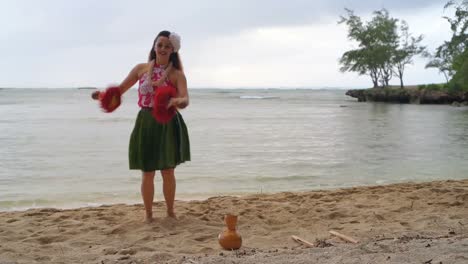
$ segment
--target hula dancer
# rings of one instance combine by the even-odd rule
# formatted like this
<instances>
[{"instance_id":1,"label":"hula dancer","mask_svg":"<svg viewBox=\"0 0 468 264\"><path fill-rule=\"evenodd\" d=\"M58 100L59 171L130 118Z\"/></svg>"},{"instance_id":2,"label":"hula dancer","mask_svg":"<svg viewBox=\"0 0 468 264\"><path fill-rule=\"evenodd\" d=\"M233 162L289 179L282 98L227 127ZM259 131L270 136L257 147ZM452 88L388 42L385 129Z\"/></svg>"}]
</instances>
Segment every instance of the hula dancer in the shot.
<instances>
[{"instance_id":1,"label":"hula dancer","mask_svg":"<svg viewBox=\"0 0 468 264\"><path fill-rule=\"evenodd\" d=\"M177 34L167 31L161 31L154 40L147 63L142 63L135 66L121 84L117 87L111 87L102 92L97 91L92 94L92 98L100 101L102 109L106 112L113 112L120 104L120 96L137 82L139 82L138 95L138 105L141 109L138 114L134 128L130 138L129 153L129 161L130 169L137 169L142 171L141 193L146 213L146 222L153 222L152 208L154 197L154 177L157 170L161 171L163 182L163 191L167 209L167 216L175 218L174 207L176 184L174 170L179 164L190 160L190 151L188 131L182 116L177 110L187 107L189 103L187 84L178 52L180 48L180 38Z\"/></svg>"}]
</instances>

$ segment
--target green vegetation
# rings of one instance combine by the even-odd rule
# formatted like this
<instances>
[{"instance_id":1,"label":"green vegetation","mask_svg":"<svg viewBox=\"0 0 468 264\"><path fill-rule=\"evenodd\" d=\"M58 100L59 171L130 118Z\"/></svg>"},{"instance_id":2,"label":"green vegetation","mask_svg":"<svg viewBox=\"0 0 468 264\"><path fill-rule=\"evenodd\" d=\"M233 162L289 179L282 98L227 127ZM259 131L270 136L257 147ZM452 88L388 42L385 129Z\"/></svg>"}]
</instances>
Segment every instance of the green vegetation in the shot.
<instances>
[{"instance_id":1,"label":"green vegetation","mask_svg":"<svg viewBox=\"0 0 468 264\"><path fill-rule=\"evenodd\" d=\"M452 33L452 38L437 48L434 54L428 54L428 56L431 60L426 66L426 68L437 68L446 78L449 90L454 91L468 91L468 52L467 48L468 44L468 36L467 32L468 24L468 0L463 0L459 1L451 0L444 7L445 10L454 10L454 17L443 17L449 22Z\"/></svg>"},{"instance_id":2,"label":"green vegetation","mask_svg":"<svg viewBox=\"0 0 468 264\"><path fill-rule=\"evenodd\" d=\"M374 12L371 21L365 22L351 10L345 9L347 14L340 17L339 24L345 24L348 29L348 38L356 42L358 47L344 53L340 59L341 72L356 72L361 75L370 75L374 88L381 87L389 87L389 82L394 76L400 80L400 88L404 88L404 77L405 67L413 62L413 58L418 55L422 55L430 59L425 68L436 68L446 78L446 84L437 84L419 85L417 89L438 90L444 90L450 92L461 92L468 91L468 0L449 0L443 8L446 11L451 11L450 15L443 17L449 23L452 34L451 39L446 41L432 53L426 51L425 47L420 44L424 38L420 35L415 37L410 33L408 24L403 20L392 18L387 10L383 9Z\"/></svg>"},{"instance_id":3,"label":"green vegetation","mask_svg":"<svg viewBox=\"0 0 468 264\"><path fill-rule=\"evenodd\" d=\"M431 83L433 84L426 84L418 85L418 89L421 90L429 90L436 91L438 90L443 91L447 89L448 88L447 84L437 84Z\"/></svg>"},{"instance_id":4,"label":"green vegetation","mask_svg":"<svg viewBox=\"0 0 468 264\"><path fill-rule=\"evenodd\" d=\"M450 25L450 29L452 32L452 38L437 48L434 54L430 54L427 56L431 59L425 68L435 68L439 69L439 72L443 73L447 81L450 90L457 91L468 90L468 82L467 78L468 68L467 62L468 52L466 49L468 42L468 36L465 31L468 27L468 0L463 0L459 1L451 0L444 7L445 10L454 10L454 17L444 17Z\"/></svg>"},{"instance_id":5,"label":"green vegetation","mask_svg":"<svg viewBox=\"0 0 468 264\"><path fill-rule=\"evenodd\" d=\"M374 87L388 87L391 79L395 75L400 81L400 88L404 87L403 77L406 65L411 64L414 56L421 54L425 51L425 47L421 46L422 36L414 37L409 33L409 27L406 22L390 17L389 12L384 9L374 12L374 17L367 23L363 22L360 17L356 16L352 10L346 9L347 16L342 16L339 22L341 24L346 24L348 28L348 38L358 43L358 48L344 53L340 60L341 68L342 73L348 71L370 76Z\"/></svg>"}]
</instances>

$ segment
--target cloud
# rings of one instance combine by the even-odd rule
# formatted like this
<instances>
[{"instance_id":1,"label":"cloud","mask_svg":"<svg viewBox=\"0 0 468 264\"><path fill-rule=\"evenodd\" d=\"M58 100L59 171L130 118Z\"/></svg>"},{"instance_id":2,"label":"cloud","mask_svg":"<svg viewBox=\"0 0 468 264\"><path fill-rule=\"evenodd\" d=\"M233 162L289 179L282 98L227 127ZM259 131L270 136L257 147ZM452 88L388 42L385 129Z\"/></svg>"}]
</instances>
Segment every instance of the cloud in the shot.
<instances>
[{"instance_id":1,"label":"cloud","mask_svg":"<svg viewBox=\"0 0 468 264\"><path fill-rule=\"evenodd\" d=\"M344 7L354 9L358 15L367 16L375 9L388 8L392 16L409 18L411 32L428 32L427 38L436 43L441 40L440 31L429 32L426 24L434 22L433 16L442 17L443 3L435 0L389 1L360 1L264 0L250 1L246 0L230 1L201 0L197 1L137 1L111 0L95 1L91 0L71 1L48 0L36 1L17 0L0 2L0 70L4 73L0 78L0 86L69 86L92 85L103 86L122 79L135 63L144 62L156 34L163 29L176 30L182 37L182 53L187 70L194 86L294 86L319 85L323 83L364 83L365 77L349 77L338 72L337 60L344 50L350 47L344 27L336 24L340 15L344 13ZM418 16L430 13L432 17L426 17L423 24ZM443 28L444 20L440 19L441 30L447 31L449 27ZM413 26L421 23L421 29ZM288 70L289 74L277 74Z\"/></svg>"},{"instance_id":2,"label":"cloud","mask_svg":"<svg viewBox=\"0 0 468 264\"><path fill-rule=\"evenodd\" d=\"M144 1L106 0L100 1L86 0L66 2L57 0L27 1L19 0L4 3L0 14L10 29L8 33L10 38L20 37L24 34L28 35L30 39L37 39L45 35L52 45L58 46L69 43L85 44L92 40L99 43L117 40L123 40L129 37L141 37L141 34L154 34L163 28L176 29L188 36L204 36L216 34L228 35L252 28L306 25L325 20L329 22L337 20L339 15L344 12L344 7L356 10L357 13L368 13L379 8L387 8L391 11L406 10L412 11L436 4L443 5L436 0L389 1L348 1L344 0L332 1L290 0L286 2L282 0L260 0L252 1L248 0L226 1L209 0L187 1Z\"/></svg>"}]
</instances>

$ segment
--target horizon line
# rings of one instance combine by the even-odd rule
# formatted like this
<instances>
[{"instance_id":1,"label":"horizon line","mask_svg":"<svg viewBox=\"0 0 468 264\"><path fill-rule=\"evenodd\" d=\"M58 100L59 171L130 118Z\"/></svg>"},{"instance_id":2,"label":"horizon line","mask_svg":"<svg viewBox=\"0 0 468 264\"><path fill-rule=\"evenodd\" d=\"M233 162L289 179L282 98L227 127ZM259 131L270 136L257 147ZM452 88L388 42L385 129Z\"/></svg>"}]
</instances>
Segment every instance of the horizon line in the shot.
<instances>
[{"instance_id":1,"label":"horizon line","mask_svg":"<svg viewBox=\"0 0 468 264\"><path fill-rule=\"evenodd\" d=\"M318 86L304 87L293 87L295 86L287 87L288 86L280 87L245 87L247 86L241 87L206 87L198 86L196 87L190 87L187 89L201 89L199 90L206 89L204 90L212 89L223 90L221 89L230 90L237 90L235 89L244 90L256 90L254 89L261 90L322 90L326 89L331 90L358 89L367 89L365 88L356 86L352 87L338 87L326 86L322 87ZM0 87L0 89L81 89L86 90L86 89L90 90L97 89L103 89L107 88L105 87L79 86L77 87ZM131 89L135 87L131 87Z\"/></svg>"}]
</instances>

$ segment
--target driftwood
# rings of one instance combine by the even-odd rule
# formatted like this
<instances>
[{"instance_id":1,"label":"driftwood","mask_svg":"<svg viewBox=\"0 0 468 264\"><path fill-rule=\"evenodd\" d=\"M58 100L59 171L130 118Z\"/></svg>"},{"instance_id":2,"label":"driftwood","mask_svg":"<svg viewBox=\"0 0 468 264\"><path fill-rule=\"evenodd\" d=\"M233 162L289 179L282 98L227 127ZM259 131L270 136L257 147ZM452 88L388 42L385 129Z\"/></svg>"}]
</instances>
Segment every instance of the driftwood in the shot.
<instances>
[{"instance_id":1,"label":"driftwood","mask_svg":"<svg viewBox=\"0 0 468 264\"><path fill-rule=\"evenodd\" d=\"M315 245L314 244L303 239L297 236L293 235L292 234L292 239L298 243L299 243L306 246L307 247L315 247Z\"/></svg>"},{"instance_id":2,"label":"driftwood","mask_svg":"<svg viewBox=\"0 0 468 264\"><path fill-rule=\"evenodd\" d=\"M350 237L343 234L339 233L335 231L329 231L329 233L338 237L344 240L352 243L356 244L360 241L358 241Z\"/></svg>"}]
</instances>

